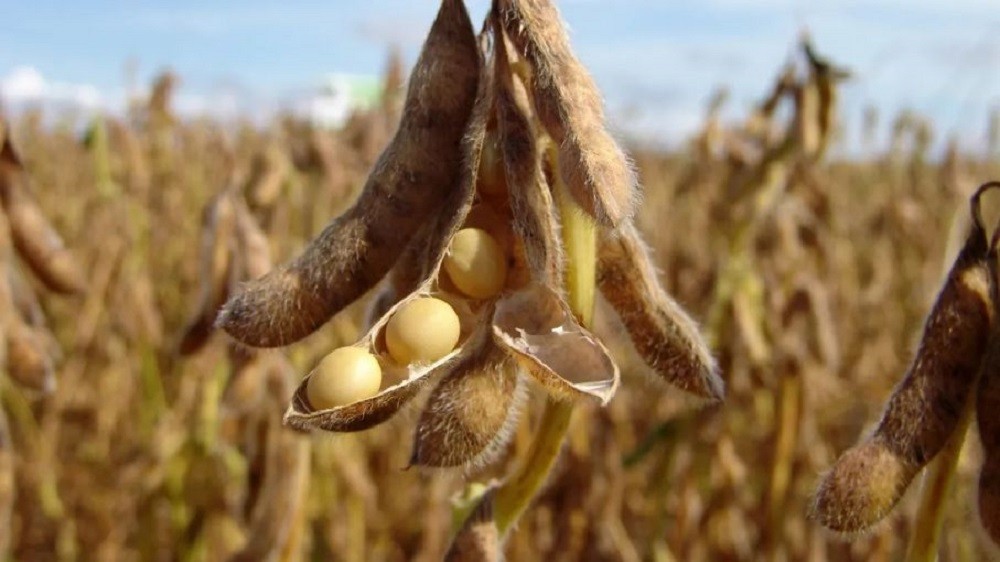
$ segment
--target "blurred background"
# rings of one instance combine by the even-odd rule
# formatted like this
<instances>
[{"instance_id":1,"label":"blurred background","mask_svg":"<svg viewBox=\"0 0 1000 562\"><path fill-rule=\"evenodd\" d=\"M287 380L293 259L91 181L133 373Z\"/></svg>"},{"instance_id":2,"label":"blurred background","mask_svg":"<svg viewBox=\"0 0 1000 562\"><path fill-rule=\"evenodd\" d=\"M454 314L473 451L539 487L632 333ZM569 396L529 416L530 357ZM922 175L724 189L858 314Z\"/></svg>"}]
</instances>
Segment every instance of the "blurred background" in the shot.
<instances>
[{"instance_id":1,"label":"blurred background","mask_svg":"<svg viewBox=\"0 0 1000 562\"><path fill-rule=\"evenodd\" d=\"M571 29L574 48L604 92L617 129L630 136L676 145L699 128L704 102L716 87L725 86L732 93L727 115L737 115L756 100L763 80L794 50L797 33L807 28L824 51L851 68L855 77L843 88L842 113L855 129L868 105L891 115L907 108L931 119L939 132L958 135L967 143L983 142L982 123L1000 93L996 67L1000 52L995 4L987 0L899 2L895 0L814 2L717 0L695 3L669 3L652 0L564 0L559 7ZM184 79L175 99L175 111L184 116L210 115L222 119L251 118L262 123L281 111L291 110L329 123L344 119L341 105L370 103L389 47L398 47L406 64L413 62L437 3L428 0L352 2L300 1L278 6L265 2L145 2L139 5L113 0L96 0L86 3L53 1L39 3L5 2L6 17L0 27L8 41L0 57L0 91L8 106L41 103L51 106L122 112L130 97L144 94L153 75L169 67ZM481 21L489 2L478 0L467 2L474 21Z\"/></svg>"},{"instance_id":2,"label":"blurred background","mask_svg":"<svg viewBox=\"0 0 1000 562\"><path fill-rule=\"evenodd\" d=\"M0 393L0 559L24 561L439 560L448 544L454 499L467 485L506 473L528 446L539 403L530 404L508 453L495 466L475 472L406 470L412 436L412 414L363 434L300 436L280 427L289 393L320 356L360 335L367 301L352 306L304 341L279 352L246 354L218 335L185 350L182 337L216 289L204 248L216 242L220 204L245 206L274 264L290 259L332 218L349 207L399 119L399 94L439 4L430 0L350 2L71 2L0 2L0 105L30 196L78 261L80 290L51 291L23 255L3 259L14 305L42 358L35 369L19 368L11 351ZM508 560L680 561L749 560L799 561L901 560L914 525L920 482L875 532L849 539L826 532L805 517L818 477L876 421L884 401L903 374L964 224L968 194L1000 170L1000 18L992 1L712 1L677 4L648 0L564 0L559 3L575 49L606 97L611 125L636 162L645 192L638 220L662 271L661 281L701 323L719 357L729 391L725 405L703 409L674 389L651 385L616 321L599 310L599 328L618 358L626 383L607 409L584 405L574 415L568 444L549 484L509 539ZM983 560L989 550L972 506L982 456L973 423L944 522L940 561ZM813 47L837 72L832 76L804 53L806 32ZM466 2L477 25L488 2Z\"/></svg>"}]
</instances>

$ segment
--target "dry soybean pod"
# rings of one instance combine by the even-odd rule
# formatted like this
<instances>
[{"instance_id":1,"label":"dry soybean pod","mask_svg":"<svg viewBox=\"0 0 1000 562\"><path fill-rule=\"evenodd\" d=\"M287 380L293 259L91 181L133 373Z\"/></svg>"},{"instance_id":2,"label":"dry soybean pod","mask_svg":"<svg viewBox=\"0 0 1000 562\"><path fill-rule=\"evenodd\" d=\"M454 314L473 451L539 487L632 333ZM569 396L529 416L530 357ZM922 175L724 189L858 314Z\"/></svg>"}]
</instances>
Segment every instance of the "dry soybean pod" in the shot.
<instances>
[{"instance_id":1,"label":"dry soybean pod","mask_svg":"<svg viewBox=\"0 0 1000 562\"><path fill-rule=\"evenodd\" d=\"M976 399L977 422L980 439L984 454L984 459L979 478L977 504L979 521L991 541L1000 546L1000 416L995 415L1000 409L1000 327L994 325L989 342L989 346L980 377ZM994 283L993 290L995 313L1000 310L1000 298L998 298L998 252L997 245L1000 238L1000 226L999 224L991 242L991 256L989 263L991 277Z\"/></svg>"},{"instance_id":2,"label":"dry soybean pod","mask_svg":"<svg viewBox=\"0 0 1000 562\"><path fill-rule=\"evenodd\" d=\"M558 233L554 227L554 205L551 191L545 183L541 168L537 136L525 112L528 101L526 92L519 92L509 61L507 51L507 41L502 30L497 25L494 42L495 86L498 129L505 168L512 214L515 218L514 229L524 244L526 257L534 279L540 282L554 286L561 286L563 257Z\"/></svg>"},{"instance_id":3,"label":"dry soybean pod","mask_svg":"<svg viewBox=\"0 0 1000 562\"><path fill-rule=\"evenodd\" d=\"M240 278L248 280L252 280L262 277L271 270L273 266L269 242L266 235L245 202L241 197L237 197L235 201L237 245L237 252L240 258L241 267Z\"/></svg>"},{"instance_id":4,"label":"dry soybean pod","mask_svg":"<svg viewBox=\"0 0 1000 562\"><path fill-rule=\"evenodd\" d=\"M972 224L965 243L954 263L926 321L921 341L912 364L903 380L897 385L887 403L878 426L868 439L845 453L823 479L814 499L813 516L826 527L841 532L863 531L884 518L897 503L915 475L938 454L954 430L984 357L994 320L993 284L988 263L989 246L980 211L980 198L985 191L1000 187L1000 183L989 183L980 187L970 200Z\"/></svg>"},{"instance_id":5,"label":"dry soybean pod","mask_svg":"<svg viewBox=\"0 0 1000 562\"><path fill-rule=\"evenodd\" d=\"M201 284L198 305L182 336L178 351L183 355L189 355L201 349L210 337L218 311L228 298L236 272L235 256L237 219L234 198L230 191L226 190L215 197L207 206L204 212L202 223L200 263Z\"/></svg>"},{"instance_id":6,"label":"dry soybean pod","mask_svg":"<svg viewBox=\"0 0 1000 562\"><path fill-rule=\"evenodd\" d=\"M459 149L463 155L460 182L448 195L442 208L426 233L426 243L409 257L426 275L413 292L401 299L384 314L353 347L363 350L375 358L379 365L382 386L376 395L345 404L318 409L309 399L309 386L313 377L337 377L336 369L345 367L353 369L358 365L339 365L333 362L321 370L322 362L299 384L284 417L285 424L303 430L321 429L338 432L361 431L386 421L415 397L428 381L446 375L458 364L477 351L477 345L483 341L489 314L471 309L462 299L445 301L459 319L459 342L450 352L433 360L401 364L389 349L388 332L391 324L414 303L424 300L443 300L448 298L439 291L438 279L451 237L459 230L471 208L475 193L475 184L488 116L492 101L485 74L478 83L475 108ZM410 327L431 338L442 331L427 318L422 327L419 322Z\"/></svg>"},{"instance_id":7,"label":"dry soybean pod","mask_svg":"<svg viewBox=\"0 0 1000 562\"><path fill-rule=\"evenodd\" d=\"M661 286L648 252L634 226L627 225L615 232L602 229L599 241L597 282L598 288L617 313L644 361L661 379L687 392L714 401L722 401L724 394L724 384L718 373L718 368L695 323Z\"/></svg>"},{"instance_id":8,"label":"dry soybean pod","mask_svg":"<svg viewBox=\"0 0 1000 562\"><path fill-rule=\"evenodd\" d=\"M459 362L435 387L418 421L411 460L411 465L445 467L464 465L477 466L490 462L509 440L514 431L518 412L526 397L526 389L519 377L514 362L496 345L484 330L480 335L482 342L469 342L476 351Z\"/></svg>"},{"instance_id":9,"label":"dry soybean pod","mask_svg":"<svg viewBox=\"0 0 1000 562\"><path fill-rule=\"evenodd\" d=\"M29 193L26 183L28 178L9 138L4 141L0 155L0 200L8 216L12 239L19 255L48 289L60 294L78 294L84 290L86 282L82 271L59 235L46 219Z\"/></svg>"},{"instance_id":10,"label":"dry soybean pod","mask_svg":"<svg viewBox=\"0 0 1000 562\"><path fill-rule=\"evenodd\" d=\"M361 195L353 207L326 227L298 258L244 287L243 291L228 302L219 318L219 325L237 339L254 347L287 346L311 333L341 309L374 286L396 262L407 243L457 185L461 168L461 143L475 99L480 63L479 47L462 0L444 0L410 80L403 116L397 134L375 165Z\"/></svg>"},{"instance_id":11,"label":"dry soybean pod","mask_svg":"<svg viewBox=\"0 0 1000 562\"><path fill-rule=\"evenodd\" d=\"M0 334L3 338L3 365L11 379L25 387L45 392L52 391L55 383L52 357L50 353L49 341L44 331L45 327L35 327L26 323L16 303L11 276L2 272L0 276ZM0 212L0 272L8 268L11 257L11 244L6 217Z\"/></svg>"},{"instance_id":12,"label":"dry soybean pod","mask_svg":"<svg viewBox=\"0 0 1000 562\"><path fill-rule=\"evenodd\" d=\"M559 170L573 197L582 209L604 225L617 226L628 220L634 210L636 197L636 176L627 157L606 129L603 102L593 80L572 52L569 41L557 10L551 0L495 0L494 8L507 35L532 68L533 74L529 85L539 119L559 147Z\"/></svg>"}]
</instances>

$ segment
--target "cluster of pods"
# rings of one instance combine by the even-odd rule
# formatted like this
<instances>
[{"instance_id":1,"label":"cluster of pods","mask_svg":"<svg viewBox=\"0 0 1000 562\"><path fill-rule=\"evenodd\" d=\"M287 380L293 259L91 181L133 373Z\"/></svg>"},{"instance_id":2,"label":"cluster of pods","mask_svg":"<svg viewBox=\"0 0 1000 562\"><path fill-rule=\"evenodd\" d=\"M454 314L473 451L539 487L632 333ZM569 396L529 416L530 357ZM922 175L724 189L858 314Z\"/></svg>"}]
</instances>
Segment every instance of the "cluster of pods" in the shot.
<instances>
[{"instance_id":1,"label":"cluster of pods","mask_svg":"<svg viewBox=\"0 0 1000 562\"><path fill-rule=\"evenodd\" d=\"M478 37L461 0L444 0L411 76L398 131L375 165L355 205L328 225L298 258L249 283L223 306L217 324L238 340L255 347L284 346L307 336L347 305L379 286L371 310L370 329L357 343L333 350L300 382L284 421L299 430L358 431L380 424L430 387L416 430L411 463L430 467L484 464L505 444L530 381L558 399L590 398L606 404L619 385L619 370L604 345L567 301L566 279L586 279L580 290L599 291L617 315L655 377L713 402L722 399L723 387L713 359L692 321L659 285L656 271L630 218L636 199L635 177L627 158L605 128L602 104L593 82L571 51L558 12L549 0L496 0ZM567 246L590 246L591 264L569 260Z\"/></svg>"}]
</instances>

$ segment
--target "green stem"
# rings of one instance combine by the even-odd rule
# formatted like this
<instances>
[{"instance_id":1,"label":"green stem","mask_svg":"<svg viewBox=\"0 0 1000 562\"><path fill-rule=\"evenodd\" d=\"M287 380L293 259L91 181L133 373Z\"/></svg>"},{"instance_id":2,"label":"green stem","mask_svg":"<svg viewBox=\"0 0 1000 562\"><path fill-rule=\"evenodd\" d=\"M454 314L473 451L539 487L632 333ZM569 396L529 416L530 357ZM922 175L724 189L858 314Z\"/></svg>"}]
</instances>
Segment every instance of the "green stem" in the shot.
<instances>
[{"instance_id":1,"label":"green stem","mask_svg":"<svg viewBox=\"0 0 1000 562\"><path fill-rule=\"evenodd\" d=\"M947 500L955 478L956 469L975 408L975 392L970 392L957 427L944 448L927 471L923 479L920 502L910 539L906 558L906 562L933 562L937 559L938 547Z\"/></svg>"},{"instance_id":2,"label":"green stem","mask_svg":"<svg viewBox=\"0 0 1000 562\"><path fill-rule=\"evenodd\" d=\"M570 423L573 410L573 402L557 400L551 396L547 398L538 430L521 470L516 473L499 488L494 499L494 516L496 525L502 537L516 523L543 485L559 454ZM562 220L562 235L567 261L565 285L568 303L580 323L587 327L592 326L596 276L596 225L575 204L562 184L557 180L553 190ZM548 158L555 158L555 151L550 148ZM559 169L557 164L552 169Z\"/></svg>"},{"instance_id":3,"label":"green stem","mask_svg":"<svg viewBox=\"0 0 1000 562\"><path fill-rule=\"evenodd\" d=\"M500 488L497 492L494 505L496 526L502 536L519 519L543 484L559 453L568 428L573 409L572 402L561 402L550 397L546 402L540 425L539 433L532 444L522 470Z\"/></svg>"}]
</instances>

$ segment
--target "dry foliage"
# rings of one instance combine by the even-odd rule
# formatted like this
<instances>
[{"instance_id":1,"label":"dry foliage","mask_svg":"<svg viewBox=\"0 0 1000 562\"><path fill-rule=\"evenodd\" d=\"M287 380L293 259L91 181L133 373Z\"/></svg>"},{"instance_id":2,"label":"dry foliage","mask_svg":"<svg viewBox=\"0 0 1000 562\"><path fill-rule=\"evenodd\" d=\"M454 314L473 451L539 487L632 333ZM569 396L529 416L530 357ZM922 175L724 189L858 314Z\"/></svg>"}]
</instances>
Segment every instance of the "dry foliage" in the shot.
<instances>
[{"instance_id":1,"label":"dry foliage","mask_svg":"<svg viewBox=\"0 0 1000 562\"><path fill-rule=\"evenodd\" d=\"M303 436L280 425L297 380L331 348L362 341L393 306L423 285L436 232L456 226L423 219L443 205L468 209L467 224L496 225L496 217L459 197L405 198L412 178L444 190L472 173L457 157L469 117L481 125L484 167L520 183L553 183L567 175L570 192L605 223L626 224L634 194L578 190L604 173L627 178L629 169L617 145L572 146L605 124L588 100L590 80L567 53L564 34L516 24L547 3L531 1L501 18L509 37L511 78L496 87L499 121L475 113L481 50L464 21L442 19L435 26L462 25L427 44L447 65L416 64L410 90L446 72L450 87L425 111L460 115L453 120L430 119L391 101L331 132L285 118L263 129L175 119L169 106L175 78L165 75L155 97L123 121L94 121L84 139L29 112L0 127L0 136L20 157L0 160L5 225L0 225L0 295L8 375L0 384L0 549L18 561L440 560L453 543L451 557L496 555L489 500L455 508L450 502L469 480L484 482L506 473L529 444L538 410L493 348L472 345L454 364L485 365L476 377L444 377L435 385L403 385L407 393L438 389L424 413L404 412L383 426L361 434ZM675 153L632 151L644 194L632 226L601 237L601 301L594 330L617 361L624 383L608 406L583 405L573 419L565 452L543 493L506 540L506 560L810 560L899 560L917 503L907 494L881 524L848 542L806 517L819 480L907 387L896 388L942 282L949 240L963 235L967 198L979 180L1000 172L994 160L955 152L943 168L927 155L931 132L918 116L902 115L891 150L860 162L831 161L839 71L804 47L805 71L782 71L744 122L726 123L710 110L703 134ZM943 560L982 560L989 540L976 530L975 493L987 532L997 534L997 458L981 453L972 436L962 459L941 545ZM855 469L884 482L908 481L939 443L872 437ZM336 216L330 228L390 253L351 271L354 261L295 262L266 276L272 253L277 263L345 238L320 232ZM526 212L505 236L534 237L536 254L515 256L536 279L564 275L552 262L555 235ZM679 313L668 323L641 303L684 308L706 327L719 368L702 348L648 346L692 329ZM208 329L207 318L245 281L250 289L222 324L261 346L300 342L284 351L248 352ZM704 398L718 397L717 371L726 382L726 406L699 410L679 392L659 391L663 379ZM299 426L373 426L365 411L315 420L304 409ZM521 146L538 125L565 133L559 151ZM65 248L50 238L16 233L34 224L67 240L80 267L66 277ZM14 356L42 351L58 384L50 386L48 371L16 370ZM251 299L264 286L287 295L269 317ZM977 393L981 413L996 406L996 377L983 375ZM283 310L318 302L323 313L285 326ZM989 417L979 417L981 440L995 453L997 433ZM467 400L479 383L510 404ZM399 224L390 239L373 240L369 224ZM401 470L409 465L466 465L466 471ZM452 512L473 513L455 542ZM895 484L875 492L894 504L901 491ZM474 322L464 337L493 341ZM85 291L70 298L46 294L46 288ZM541 326L564 310L539 308ZM582 177L557 172L574 158ZM343 245L333 253L354 257L361 246ZM434 441L443 426L459 445ZM955 292L968 280L952 273L947 282ZM398 64L385 82L398 95ZM386 133L401 114L403 135ZM17 353L19 328L31 342ZM529 94L550 108L524 106ZM554 202L532 201L524 206L535 211ZM433 407L459 401L465 408Z\"/></svg>"}]
</instances>

